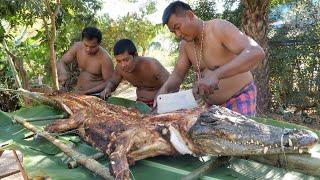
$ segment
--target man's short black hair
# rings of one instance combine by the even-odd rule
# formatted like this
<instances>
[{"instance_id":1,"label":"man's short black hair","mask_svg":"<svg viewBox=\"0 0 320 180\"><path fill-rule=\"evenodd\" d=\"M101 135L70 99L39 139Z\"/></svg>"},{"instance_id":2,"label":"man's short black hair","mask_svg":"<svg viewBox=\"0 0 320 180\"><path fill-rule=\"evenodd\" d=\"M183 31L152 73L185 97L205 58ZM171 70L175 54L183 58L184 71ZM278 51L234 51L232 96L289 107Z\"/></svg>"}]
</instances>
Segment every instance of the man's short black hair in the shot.
<instances>
[{"instance_id":1,"label":"man's short black hair","mask_svg":"<svg viewBox=\"0 0 320 180\"><path fill-rule=\"evenodd\" d=\"M91 40L95 38L97 38L99 45L100 43L102 38L102 34L100 30L98 28L94 27L87 27L83 29L81 39L82 41L85 38Z\"/></svg>"},{"instance_id":2,"label":"man's short black hair","mask_svg":"<svg viewBox=\"0 0 320 180\"><path fill-rule=\"evenodd\" d=\"M164 11L162 18L162 24L164 25L168 23L169 19L172 14L178 15L182 15L181 14L186 12L184 11L190 10L192 11L191 7L187 4L183 2L179 1L175 1L175 2L170 3L166 8Z\"/></svg>"},{"instance_id":3,"label":"man's short black hair","mask_svg":"<svg viewBox=\"0 0 320 180\"><path fill-rule=\"evenodd\" d=\"M114 56L121 54L127 51L129 55L135 56L137 55L137 51L136 47L132 41L128 39L122 39L118 41L117 41L115 45L114 46L113 50L114 52Z\"/></svg>"}]
</instances>

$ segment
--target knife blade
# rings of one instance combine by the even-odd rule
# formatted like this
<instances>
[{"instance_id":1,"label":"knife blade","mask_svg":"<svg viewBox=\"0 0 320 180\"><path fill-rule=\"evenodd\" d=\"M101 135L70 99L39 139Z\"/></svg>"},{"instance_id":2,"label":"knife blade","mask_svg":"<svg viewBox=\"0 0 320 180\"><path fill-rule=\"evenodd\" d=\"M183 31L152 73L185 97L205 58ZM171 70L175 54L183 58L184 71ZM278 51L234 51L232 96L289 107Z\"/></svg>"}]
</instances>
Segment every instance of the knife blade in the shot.
<instances>
[{"instance_id":1,"label":"knife blade","mask_svg":"<svg viewBox=\"0 0 320 180\"><path fill-rule=\"evenodd\" d=\"M188 90L183 90L178 92L165 94L162 94L157 97L157 113L159 114L166 113L178 110L185 109L192 109L198 106L197 101L196 101L191 88Z\"/></svg>"}]
</instances>

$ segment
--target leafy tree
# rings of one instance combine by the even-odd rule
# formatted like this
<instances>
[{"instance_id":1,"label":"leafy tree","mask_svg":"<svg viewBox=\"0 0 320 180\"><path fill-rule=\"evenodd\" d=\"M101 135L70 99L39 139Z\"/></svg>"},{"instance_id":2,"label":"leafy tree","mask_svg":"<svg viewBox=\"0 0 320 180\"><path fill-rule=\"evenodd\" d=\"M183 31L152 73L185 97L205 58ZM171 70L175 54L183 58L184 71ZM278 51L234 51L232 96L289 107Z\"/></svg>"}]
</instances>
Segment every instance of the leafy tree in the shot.
<instances>
[{"instance_id":1,"label":"leafy tree","mask_svg":"<svg viewBox=\"0 0 320 180\"><path fill-rule=\"evenodd\" d=\"M320 58L320 22L319 12L320 4L313 1L300 1L285 4L276 8L287 9L286 11L282 11L275 8L272 12L272 17L276 17L284 23L280 26L274 26L269 33L270 43L270 73L271 91L273 95L273 107L283 113L286 108L294 107L296 113L305 111L310 109L320 114L320 86L320 76L319 72Z\"/></svg>"},{"instance_id":2,"label":"leafy tree","mask_svg":"<svg viewBox=\"0 0 320 180\"><path fill-rule=\"evenodd\" d=\"M112 20L107 17L104 18L101 25L101 26L105 28L101 28L103 32L104 39L102 43L104 47L106 47L110 53L113 51L113 47L116 42L117 41L123 38L131 39L142 53L142 55L145 55L146 51L154 38L157 34L159 29L160 29L160 25L156 25L145 19L143 15L133 14L128 14L125 16L120 18L116 21Z\"/></svg>"},{"instance_id":3,"label":"leafy tree","mask_svg":"<svg viewBox=\"0 0 320 180\"><path fill-rule=\"evenodd\" d=\"M241 0L242 5L243 3L244 9L243 14L242 29L247 35L251 37L264 49L267 55L268 47L267 39L268 17L268 12L269 0ZM257 102L257 107L258 113L264 113L270 111L271 95L269 89L269 74L268 55L253 71L253 74L255 82L257 86L258 95Z\"/></svg>"},{"instance_id":4,"label":"leafy tree","mask_svg":"<svg viewBox=\"0 0 320 180\"><path fill-rule=\"evenodd\" d=\"M25 69L30 77L34 77L40 75L45 75L45 80L48 84L52 83L50 71L46 70L52 68L48 60L50 30L49 28L46 34L45 22L47 22L50 28L50 18L49 13L43 1L29 0L21 0L17 1L9 0L5 0L0 5L0 16L1 20L0 27L0 35L1 43L4 39L8 46L7 50L20 61L15 62L18 68L21 64ZM79 39L79 35L82 28L87 25L93 25L97 22L95 18L96 11L101 8L101 2L97 0L88 1L84 0L77 0L71 1L64 0L60 1L61 7L57 15L55 24L57 31L57 37L55 45L50 47L55 47L57 56L59 56L66 51L75 40ZM6 62L6 53L2 52L0 55L1 62ZM1 76L1 82L9 83L8 76ZM47 1L51 9L55 9L54 1ZM10 71L7 67L0 70ZM4 50L4 48L1 48L0 52ZM10 84L9 88L13 88Z\"/></svg>"},{"instance_id":5,"label":"leafy tree","mask_svg":"<svg viewBox=\"0 0 320 180\"><path fill-rule=\"evenodd\" d=\"M217 15L216 10L216 3L213 1L208 0L204 0L202 1L197 1L193 4L194 8L194 13L203 20L210 20L219 16Z\"/></svg>"}]
</instances>

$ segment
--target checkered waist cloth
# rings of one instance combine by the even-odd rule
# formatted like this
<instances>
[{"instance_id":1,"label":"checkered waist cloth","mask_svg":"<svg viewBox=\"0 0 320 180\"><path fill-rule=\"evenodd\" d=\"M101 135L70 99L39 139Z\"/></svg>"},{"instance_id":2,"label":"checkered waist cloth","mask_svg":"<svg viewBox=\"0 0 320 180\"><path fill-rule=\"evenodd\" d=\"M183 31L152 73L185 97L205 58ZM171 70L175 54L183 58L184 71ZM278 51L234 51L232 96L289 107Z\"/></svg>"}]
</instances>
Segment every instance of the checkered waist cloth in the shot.
<instances>
[{"instance_id":1,"label":"checkered waist cloth","mask_svg":"<svg viewBox=\"0 0 320 180\"><path fill-rule=\"evenodd\" d=\"M154 108L153 107L154 100L138 100L138 99L135 101L139 101L144 103L150 107L150 108Z\"/></svg>"},{"instance_id":2,"label":"checkered waist cloth","mask_svg":"<svg viewBox=\"0 0 320 180\"><path fill-rule=\"evenodd\" d=\"M246 85L234 95L227 101L220 106L222 106L246 116L254 116L256 113L256 104L257 90L255 85L253 81Z\"/></svg>"}]
</instances>

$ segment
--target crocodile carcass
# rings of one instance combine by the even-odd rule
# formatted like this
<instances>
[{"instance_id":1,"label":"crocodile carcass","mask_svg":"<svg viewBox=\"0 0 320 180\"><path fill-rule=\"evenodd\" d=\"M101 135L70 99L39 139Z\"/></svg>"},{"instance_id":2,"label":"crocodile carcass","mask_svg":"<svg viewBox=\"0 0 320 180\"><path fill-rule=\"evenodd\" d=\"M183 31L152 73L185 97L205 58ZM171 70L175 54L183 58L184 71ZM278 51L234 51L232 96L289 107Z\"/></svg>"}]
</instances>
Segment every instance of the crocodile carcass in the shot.
<instances>
[{"instance_id":1,"label":"crocodile carcass","mask_svg":"<svg viewBox=\"0 0 320 180\"><path fill-rule=\"evenodd\" d=\"M107 104L101 99L91 96L84 96L66 93L57 93L49 95L39 95L24 91L24 94L29 94L29 97L37 99L49 105L63 110L69 115L68 119L57 120L52 124L45 127L45 130L52 132L64 132L76 129L78 133L84 141L93 146L98 148L105 153L109 157L111 173L118 179L129 179L129 165L132 165L135 161L150 157L161 155L168 155L191 154L195 156L208 155L222 155L235 156L269 154L292 153L300 153L308 151L311 147L317 143L318 139L317 135L307 130L295 130L283 129L258 123L254 121L227 109L216 106L206 109L185 110L172 113L157 115L144 115L133 109L129 109L115 105Z\"/></svg>"}]
</instances>

